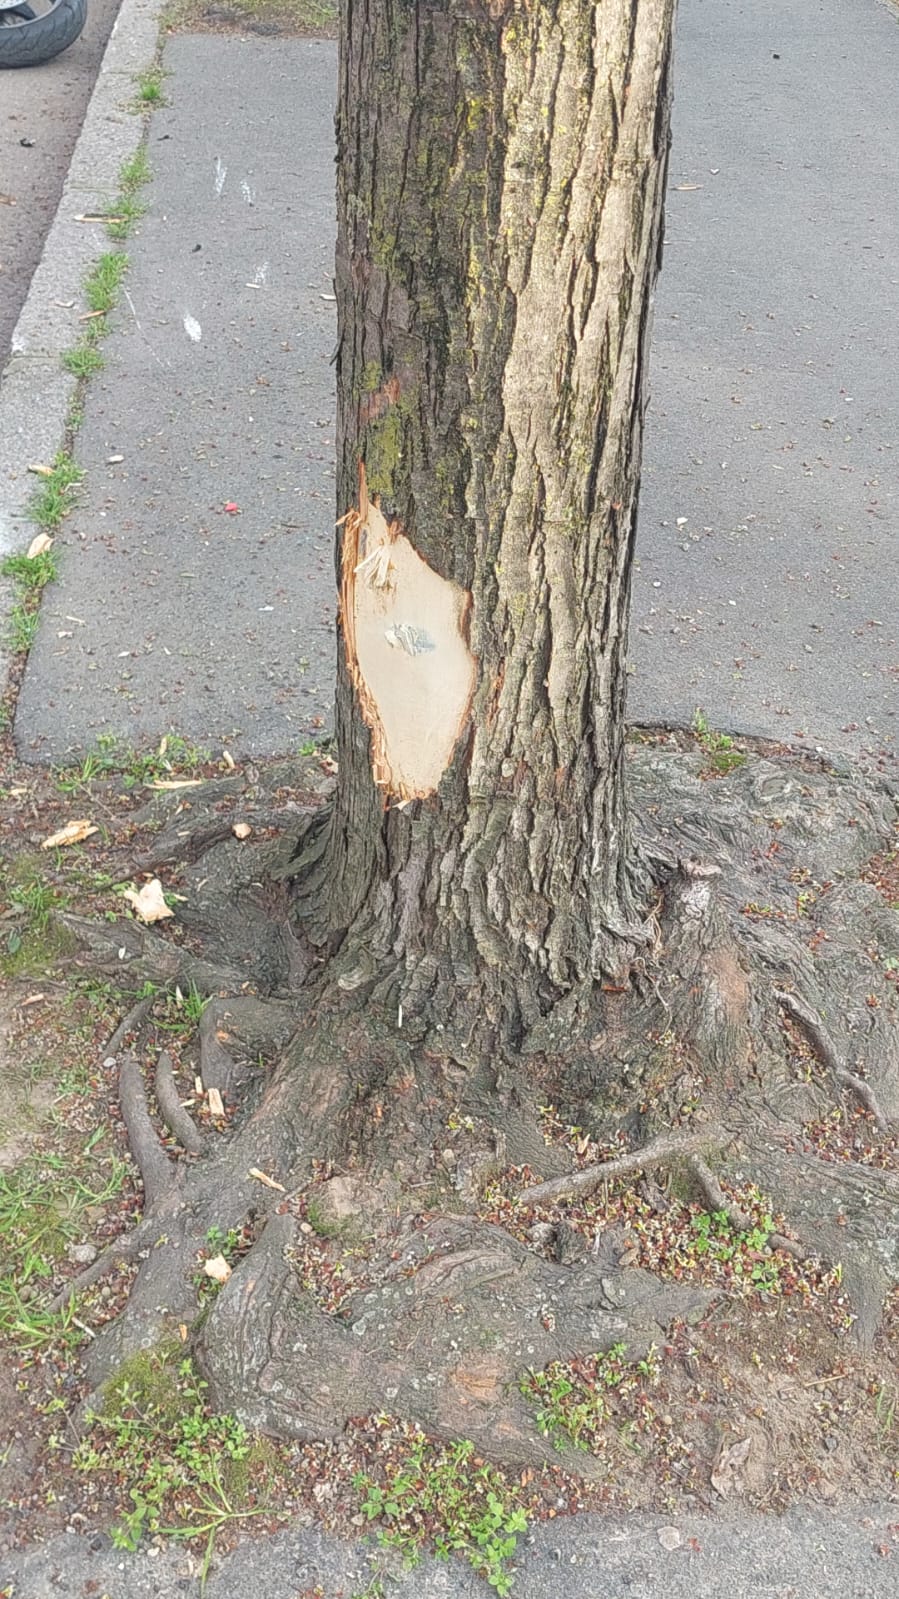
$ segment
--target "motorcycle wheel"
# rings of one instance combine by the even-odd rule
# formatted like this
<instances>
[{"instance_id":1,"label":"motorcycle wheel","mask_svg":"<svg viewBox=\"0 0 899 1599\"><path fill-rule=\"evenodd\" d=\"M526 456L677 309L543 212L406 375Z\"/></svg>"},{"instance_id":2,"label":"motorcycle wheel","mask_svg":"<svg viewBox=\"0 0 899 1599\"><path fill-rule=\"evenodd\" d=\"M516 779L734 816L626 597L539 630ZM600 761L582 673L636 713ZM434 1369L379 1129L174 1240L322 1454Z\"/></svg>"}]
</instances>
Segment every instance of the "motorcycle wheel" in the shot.
<instances>
[{"instance_id":1,"label":"motorcycle wheel","mask_svg":"<svg viewBox=\"0 0 899 1599\"><path fill-rule=\"evenodd\" d=\"M42 8L39 0L37 6L27 3L0 7L0 69L34 66L50 60L70 46L81 34L86 20L87 0L51 0Z\"/></svg>"}]
</instances>

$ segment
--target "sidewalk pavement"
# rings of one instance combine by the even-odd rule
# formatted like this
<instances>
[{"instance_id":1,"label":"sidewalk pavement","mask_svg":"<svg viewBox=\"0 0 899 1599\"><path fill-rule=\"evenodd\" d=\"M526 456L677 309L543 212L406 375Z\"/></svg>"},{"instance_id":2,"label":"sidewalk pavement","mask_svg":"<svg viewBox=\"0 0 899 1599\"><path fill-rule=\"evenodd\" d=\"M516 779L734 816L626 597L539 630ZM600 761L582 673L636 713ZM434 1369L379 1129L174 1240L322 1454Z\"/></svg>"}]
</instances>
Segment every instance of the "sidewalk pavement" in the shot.
<instances>
[{"instance_id":1,"label":"sidewalk pavement","mask_svg":"<svg viewBox=\"0 0 899 1599\"><path fill-rule=\"evenodd\" d=\"M634 617L632 715L686 722L699 704L712 722L893 766L899 732L897 269L895 253L899 184L899 17L873 0L682 0L667 251L658 304ZM257 754L288 753L329 723L333 665L332 125L334 46L302 39L175 36L164 47L169 105L152 116L150 211L129 246L132 264L101 374L90 383L77 449L86 489L60 537L62 577L47 591L15 718L17 749L29 761L65 760L109 731L134 744L174 729L207 747ZM812 1505L774 1521L739 1514L677 1516L682 1545L666 1553L655 1517L584 1519L537 1529L524 1553L515 1591L524 1599L632 1598L885 1599L894 1594L895 1506L851 1506L840 1518ZM0 1562L0 1582L16 1577L15 1599L99 1590L116 1599L195 1593L182 1550L123 1556L98 1539L70 1537ZM364 1552L302 1529L243 1546L209 1582L209 1599L362 1590L369 1579ZM84 195L71 187L18 334L18 353L0 396L22 395L29 362L46 379L46 318L77 291L50 293L71 271ZM0 538L49 411L33 387L33 412L20 404L19 472L0 471ZM426 1563L395 1591L460 1599L486 1590L463 1566ZM127 48L130 17L145 27L157 0L125 0L115 48Z\"/></svg>"},{"instance_id":2,"label":"sidewalk pavement","mask_svg":"<svg viewBox=\"0 0 899 1599\"><path fill-rule=\"evenodd\" d=\"M712 723L893 767L899 744L899 419L897 219L899 186L899 17L876 0L681 0L666 255L658 299L632 631L630 716L687 723L698 705ZM39 762L74 757L108 731L135 745L174 729L199 744L257 756L292 751L330 724L333 669L333 148L334 46L323 41L206 35L171 37L164 48L169 104L150 121L151 208L128 247L132 264L101 374L91 382L76 452L87 473L83 496L60 536L62 577L48 592L20 697L14 733L22 757ZM47 316L47 305L28 302L24 335ZM62 211L83 207L81 192L65 196Z\"/></svg>"}]
</instances>

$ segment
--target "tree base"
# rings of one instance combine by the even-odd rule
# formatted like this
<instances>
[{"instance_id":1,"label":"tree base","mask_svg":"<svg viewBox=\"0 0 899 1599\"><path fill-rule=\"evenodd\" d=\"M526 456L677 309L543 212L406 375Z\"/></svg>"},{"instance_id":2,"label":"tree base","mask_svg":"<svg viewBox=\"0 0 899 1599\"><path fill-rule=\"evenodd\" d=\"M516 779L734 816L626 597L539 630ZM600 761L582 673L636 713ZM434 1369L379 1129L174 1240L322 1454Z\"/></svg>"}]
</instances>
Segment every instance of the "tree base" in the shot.
<instances>
[{"instance_id":1,"label":"tree base","mask_svg":"<svg viewBox=\"0 0 899 1599\"><path fill-rule=\"evenodd\" d=\"M387 1409L440 1436L466 1436L491 1457L527 1467L552 1454L521 1384L528 1370L567 1366L623 1343L631 1359L662 1345L684 1374L716 1326L740 1324L747 1335L734 1354L731 1392L754 1380L746 1340L774 1351L789 1296L805 1297L830 1329L828 1348L876 1358L884 1308L899 1279L899 1040L896 971L899 917L878 887L879 865L895 847L896 804L886 783L837 776L810 760L753 753L720 777L705 754L664 741L633 748L628 771L641 848L658 882L656 944L565 1033L558 1014L518 1060L467 1060L447 1050L445 1032L422 1025L411 1038L360 991L342 991L272 912L274 891L258 887L289 853L284 838L241 851L216 842L185 872L190 949L129 928L130 971L186 975L217 996L201 1027L201 1076L235 1102L228 1136L208 1134L181 1156L162 1152L137 1065L122 1064L123 1106L148 1197L143 1222L118 1253L140 1260L128 1307L87 1353L92 1381L100 1383L129 1351L187 1325L216 1403L266 1432L303 1440L337 1435L352 1418ZM199 1316L195 1281L210 1228L241 1230L246 1254ZM267 926L249 970L248 899ZM566 1464L595 1477L603 1462L567 1447ZM163 1071L155 1096L170 1125L178 1112ZM278 1054L263 1087L246 1058ZM221 997L236 969L243 992ZM106 932L91 929L94 959ZM115 1264L114 1250L90 1274Z\"/></svg>"}]
</instances>

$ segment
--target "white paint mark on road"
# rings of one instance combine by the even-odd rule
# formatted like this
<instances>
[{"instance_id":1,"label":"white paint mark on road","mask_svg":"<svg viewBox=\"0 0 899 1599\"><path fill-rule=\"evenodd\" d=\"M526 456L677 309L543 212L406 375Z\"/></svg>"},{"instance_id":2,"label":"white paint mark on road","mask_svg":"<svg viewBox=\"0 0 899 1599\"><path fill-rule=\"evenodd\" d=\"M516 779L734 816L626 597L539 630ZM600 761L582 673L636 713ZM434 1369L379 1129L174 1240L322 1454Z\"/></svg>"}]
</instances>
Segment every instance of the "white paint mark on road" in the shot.
<instances>
[{"instance_id":1,"label":"white paint mark on road","mask_svg":"<svg viewBox=\"0 0 899 1599\"><path fill-rule=\"evenodd\" d=\"M266 286L269 264L266 259L257 270L253 280L247 283L247 288L260 289Z\"/></svg>"},{"instance_id":2,"label":"white paint mark on road","mask_svg":"<svg viewBox=\"0 0 899 1599\"><path fill-rule=\"evenodd\" d=\"M248 182L244 180L241 185L241 191L243 198L247 205L253 206L255 202L255 190L251 188Z\"/></svg>"},{"instance_id":3,"label":"white paint mark on road","mask_svg":"<svg viewBox=\"0 0 899 1599\"><path fill-rule=\"evenodd\" d=\"M223 162L219 156L215 156L214 181L215 191L218 196L222 195L227 175L227 167Z\"/></svg>"},{"instance_id":4,"label":"white paint mark on road","mask_svg":"<svg viewBox=\"0 0 899 1599\"><path fill-rule=\"evenodd\" d=\"M202 331L201 324L192 316L186 312L183 319L183 324L185 331L190 339L194 342L199 342L202 335Z\"/></svg>"}]
</instances>

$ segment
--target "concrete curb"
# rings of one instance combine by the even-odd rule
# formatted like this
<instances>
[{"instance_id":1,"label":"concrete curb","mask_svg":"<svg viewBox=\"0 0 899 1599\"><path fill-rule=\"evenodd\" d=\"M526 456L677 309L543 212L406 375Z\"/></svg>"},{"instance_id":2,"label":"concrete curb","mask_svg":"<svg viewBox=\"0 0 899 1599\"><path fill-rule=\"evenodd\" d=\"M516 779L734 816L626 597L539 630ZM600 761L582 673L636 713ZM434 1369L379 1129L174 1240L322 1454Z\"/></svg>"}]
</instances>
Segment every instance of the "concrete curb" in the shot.
<instances>
[{"instance_id":1,"label":"concrete curb","mask_svg":"<svg viewBox=\"0 0 899 1599\"><path fill-rule=\"evenodd\" d=\"M82 312L81 285L93 262L111 246L102 226L75 222L76 215L105 212L117 192L120 167L136 151L144 136L144 119L133 111L136 75L150 66L155 58L163 0L123 0L101 66L72 158L60 202L12 338L10 359L0 379L0 557L28 546L31 529L25 510L36 486L27 469L30 463L50 461L62 444L78 381L61 367L61 354L76 343L84 328L77 319Z\"/></svg>"}]
</instances>

